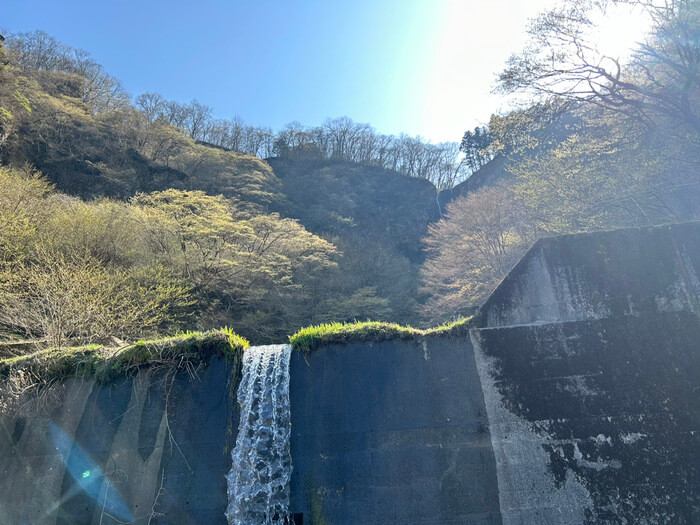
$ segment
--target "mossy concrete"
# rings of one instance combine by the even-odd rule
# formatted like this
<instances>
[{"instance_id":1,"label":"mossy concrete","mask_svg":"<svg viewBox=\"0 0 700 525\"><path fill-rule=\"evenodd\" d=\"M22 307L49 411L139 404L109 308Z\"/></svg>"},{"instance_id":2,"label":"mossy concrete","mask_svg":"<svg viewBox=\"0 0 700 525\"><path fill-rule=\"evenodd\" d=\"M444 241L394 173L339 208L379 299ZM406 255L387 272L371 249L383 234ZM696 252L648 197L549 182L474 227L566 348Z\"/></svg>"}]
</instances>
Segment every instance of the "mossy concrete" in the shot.
<instances>
[{"instance_id":1,"label":"mossy concrete","mask_svg":"<svg viewBox=\"0 0 700 525\"><path fill-rule=\"evenodd\" d=\"M472 338L486 403L497 464L501 510L505 523L700 523L700 308L700 222L568 236L542 240L528 252L488 300L475 319Z\"/></svg>"}]
</instances>

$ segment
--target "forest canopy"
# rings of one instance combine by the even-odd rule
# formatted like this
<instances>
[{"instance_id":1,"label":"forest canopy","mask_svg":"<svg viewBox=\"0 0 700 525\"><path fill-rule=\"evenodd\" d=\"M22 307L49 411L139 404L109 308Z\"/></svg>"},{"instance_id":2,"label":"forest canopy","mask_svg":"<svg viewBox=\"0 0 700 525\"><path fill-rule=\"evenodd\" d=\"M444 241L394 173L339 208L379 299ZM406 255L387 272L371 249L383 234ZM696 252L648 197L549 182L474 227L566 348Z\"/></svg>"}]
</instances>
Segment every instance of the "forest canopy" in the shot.
<instances>
[{"instance_id":1,"label":"forest canopy","mask_svg":"<svg viewBox=\"0 0 700 525\"><path fill-rule=\"evenodd\" d=\"M465 132L460 142L432 143L420 137L386 135L346 117L326 119L319 127L293 122L277 130L246 124L240 117L218 118L214 109L192 98L189 102L173 101L151 91L133 97L88 53L63 44L42 31L9 34L0 51L0 334L5 339L26 338L51 346L114 342L190 329L204 330L227 325L255 342L274 342L308 324L372 319L426 326L472 314L536 239L547 235L687 220L700 216L700 7L692 0L565 0L531 22L527 47L512 56L498 78L497 90L517 97L520 104ZM590 37L599 17L621 4L645 12L650 22L649 32L628 57L607 56Z\"/></svg>"}]
</instances>

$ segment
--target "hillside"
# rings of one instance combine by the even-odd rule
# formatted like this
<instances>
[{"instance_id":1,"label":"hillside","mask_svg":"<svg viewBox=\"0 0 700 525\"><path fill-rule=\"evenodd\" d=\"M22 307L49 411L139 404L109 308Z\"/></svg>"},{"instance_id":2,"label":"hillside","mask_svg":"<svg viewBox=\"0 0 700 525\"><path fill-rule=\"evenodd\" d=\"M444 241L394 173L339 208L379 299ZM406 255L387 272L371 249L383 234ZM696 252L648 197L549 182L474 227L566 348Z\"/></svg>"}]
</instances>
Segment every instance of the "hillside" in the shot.
<instances>
[{"instance_id":1,"label":"hillside","mask_svg":"<svg viewBox=\"0 0 700 525\"><path fill-rule=\"evenodd\" d=\"M295 218L310 231L334 243L342 253L337 280L327 283L327 289L321 293L330 299L321 305L327 320L380 319L397 321L406 324L421 324L421 319L417 314L419 270L424 258L421 241L430 223L438 219L435 187L427 180L409 177L378 167L340 161L275 158L267 160L282 183L281 191L287 204L275 209L285 216ZM343 303L342 296L352 299ZM381 302L367 299L378 298Z\"/></svg>"},{"instance_id":2,"label":"hillside","mask_svg":"<svg viewBox=\"0 0 700 525\"><path fill-rule=\"evenodd\" d=\"M6 165L20 166L28 164L41 171L61 191L87 199L98 197L127 198L137 193L168 189L199 190L263 206L279 199L279 184L268 165L252 156L202 145L182 134L173 126L158 122L152 122L125 101L98 109L81 95L85 87L86 79L80 75L63 71L27 71L17 66L3 48L4 57L1 71L0 102L3 112L0 122L0 161Z\"/></svg>"},{"instance_id":3,"label":"hillside","mask_svg":"<svg viewBox=\"0 0 700 525\"><path fill-rule=\"evenodd\" d=\"M309 160L296 160L281 158L266 159L282 183L282 191L290 204L278 210L297 219L306 227L315 233L384 244L388 243L396 246L397 253L415 263L422 263L423 255L420 241L429 224L439 218L435 197L436 189L430 182L424 179L410 177L379 167L343 161Z\"/></svg>"},{"instance_id":4,"label":"hillside","mask_svg":"<svg viewBox=\"0 0 700 525\"><path fill-rule=\"evenodd\" d=\"M278 130L247 125L238 118L216 119L212 108L197 102L181 103L151 92L132 97L89 54L61 43L41 31L12 35L0 52L0 175L5 184L0 200L21 205L2 210L1 279L6 312L0 327L6 338L36 337L71 344L158 335L184 329L205 330L225 325L258 342L272 342L310 323L375 319L424 326L458 318L476 309L535 240L545 235L688 220L698 216L697 147L692 134L674 138L671 126L650 128L637 120L580 103L538 102L505 115L493 115L488 125L466 133L463 143L431 143L419 136L385 135L343 116L312 127L293 122ZM43 324L48 300L56 300L66 312L96 312L106 309L103 331L97 317L62 323L61 335ZM49 287L47 283L84 283L88 275L96 288ZM128 303L136 313L126 325L113 324ZM106 298L119 297L124 306Z\"/></svg>"},{"instance_id":5,"label":"hillside","mask_svg":"<svg viewBox=\"0 0 700 525\"><path fill-rule=\"evenodd\" d=\"M89 62L93 76L86 77L85 64L67 56L60 66L37 66L48 57L31 49L32 62L0 45L0 125L1 201L8 204L0 213L3 241L0 245L0 287L3 291L0 331L7 340L34 338L53 345L109 342L114 335L126 340L184 329L209 329L227 324L256 341L274 341L306 325L325 321L380 319L417 324L419 268L423 258L421 240L429 223L437 218L434 187L429 181L346 160L305 159L298 151L288 157L265 160L193 138L196 134L136 107L99 65ZM48 305L56 303L63 313L55 321Z\"/></svg>"}]
</instances>

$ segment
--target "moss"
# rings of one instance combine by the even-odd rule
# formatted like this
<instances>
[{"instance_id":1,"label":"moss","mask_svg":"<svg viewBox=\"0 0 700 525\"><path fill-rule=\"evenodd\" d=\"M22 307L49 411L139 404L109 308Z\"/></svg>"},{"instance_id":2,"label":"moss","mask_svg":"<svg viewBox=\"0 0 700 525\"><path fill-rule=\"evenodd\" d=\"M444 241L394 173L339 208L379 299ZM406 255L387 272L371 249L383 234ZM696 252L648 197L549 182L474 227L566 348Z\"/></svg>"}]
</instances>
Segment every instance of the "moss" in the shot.
<instances>
[{"instance_id":1,"label":"moss","mask_svg":"<svg viewBox=\"0 0 700 525\"><path fill-rule=\"evenodd\" d=\"M22 370L28 372L44 382L71 377L93 378L102 381L111 381L145 367L156 366L179 368L204 363L216 357L224 357L234 364L234 369L240 368L240 352L250 345L248 341L227 328L205 332L190 332L167 338L140 341L122 348L110 348L97 345L43 350L29 354L0 360L0 376L8 377L13 371ZM323 345L395 339L406 339L421 340L427 337L454 336L465 335L468 331L471 317L426 330L391 323L370 321L351 323L329 323L305 328L290 337L290 342L295 350L309 352Z\"/></svg>"},{"instance_id":2,"label":"moss","mask_svg":"<svg viewBox=\"0 0 700 525\"><path fill-rule=\"evenodd\" d=\"M423 332L425 336L463 336L468 335L472 323L471 323L473 316L468 316L470 317L463 318L453 322L449 322L439 326L428 329Z\"/></svg>"},{"instance_id":3,"label":"moss","mask_svg":"<svg viewBox=\"0 0 700 525\"><path fill-rule=\"evenodd\" d=\"M68 377L81 377L107 381L129 374L141 368L158 365L177 368L204 363L215 357L223 357L236 362L239 353L250 344L228 328L205 332L191 332L168 338L140 341L132 345L117 349L93 345L80 347L45 350L22 356L0 360L0 375L7 376L15 370L22 370L30 373L45 382Z\"/></svg>"},{"instance_id":4,"label":"moss","mask_svg":"<svg viewBox=\"0 0 700 525\"><path fill-rule=\"evenodd\" d=\"M312 491L311 502L311 525L329 525L325 517L323 509L323 502L324 498L322 489Z\"/></svg>"},{"instance_id":5,"label":"moss","mask_svg":"<svg viewBox=\"0 0 700 525\"><path fill-rule=\"evenodd\" d=\"M332 323L313 326L302 329L288 338L294 350L309 352L323 345L345 343L372 341L382 341L390 339L413 339L418 340L434 336L450 336L465 335L468 331L470 318L467 318L426 330L390 323L372 321L349 323Z\"/></svg>"}]
</instances>

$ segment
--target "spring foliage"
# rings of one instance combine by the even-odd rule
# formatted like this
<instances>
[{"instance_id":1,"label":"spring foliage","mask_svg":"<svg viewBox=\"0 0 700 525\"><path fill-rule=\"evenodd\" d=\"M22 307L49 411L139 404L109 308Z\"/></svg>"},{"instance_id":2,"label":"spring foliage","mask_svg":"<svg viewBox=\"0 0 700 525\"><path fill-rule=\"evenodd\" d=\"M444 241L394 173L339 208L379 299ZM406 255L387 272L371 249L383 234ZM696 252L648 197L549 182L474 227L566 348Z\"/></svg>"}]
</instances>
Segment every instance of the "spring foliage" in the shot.
<instances>
[{"instance_id":1,"label":"spring foliage","mask_svg":"<svg viewBox=\"0 0 700 525\"><path fill-rule=\"evenodd\" d=\"M171 190L135 196L128 204L105 199L85 202L60 194L36 172L0 168L0 240L0 324L4 330L43 340L53 348L70 344L107 343L113 338L130 340L189 327L210 327L231 324L245 332L254 334L260 317L276 317L267 334L268 338L305 323L302 302L310 299L299 291L334 267L335 246L309 233L295 221L274 215L252 215L238 211L231 200L194 191Z\"/></svg>"}]
</instances>

